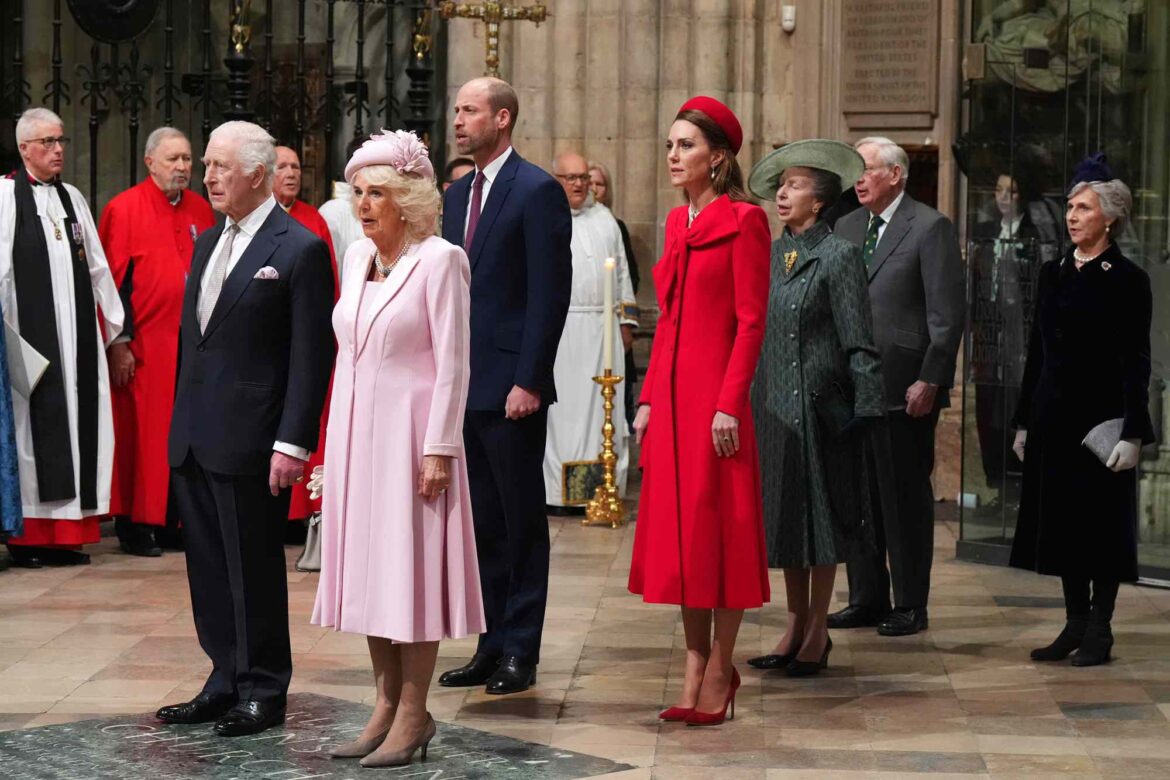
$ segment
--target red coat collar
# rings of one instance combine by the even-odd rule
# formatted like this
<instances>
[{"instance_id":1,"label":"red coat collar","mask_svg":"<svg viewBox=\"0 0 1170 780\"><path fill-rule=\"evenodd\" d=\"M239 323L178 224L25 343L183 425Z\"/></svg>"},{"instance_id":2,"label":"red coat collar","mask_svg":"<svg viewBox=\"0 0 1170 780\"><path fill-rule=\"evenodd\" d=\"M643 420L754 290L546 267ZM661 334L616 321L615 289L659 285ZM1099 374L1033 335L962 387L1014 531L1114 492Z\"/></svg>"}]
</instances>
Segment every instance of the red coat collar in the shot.
<instances>
[{"instance_id":1,"label":"red coat collar","mask_svg":"<svg viewBox=\"0 0 1170 780\"><path fill-rule=\"evenodd\" d=\"M725 194L719 196L704 208L685 232L685 241L688 246L694 248L705 246L734 235L739 232L738 220L733 201Z\"/></svg>"}]
</instances>

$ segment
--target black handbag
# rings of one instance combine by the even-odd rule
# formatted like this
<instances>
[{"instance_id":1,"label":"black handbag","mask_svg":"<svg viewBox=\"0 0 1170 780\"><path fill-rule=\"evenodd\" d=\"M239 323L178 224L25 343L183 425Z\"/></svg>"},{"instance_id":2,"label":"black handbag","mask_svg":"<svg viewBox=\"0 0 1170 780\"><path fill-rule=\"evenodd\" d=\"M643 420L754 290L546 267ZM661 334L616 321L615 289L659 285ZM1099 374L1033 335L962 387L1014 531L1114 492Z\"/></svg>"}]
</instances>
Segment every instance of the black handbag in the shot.
<instances>
[{"instance_id":1,"label":"black handbag","mask_svg":"<svg viewBox=\"0 0 1170 780\"><path fill-rule=\"evenodd\" d=\"M840 382L834 382L820 390L812 392L813 405L824 432L832 439L841 439L846 437L852 432L848 428L854 416L853 401L850 394L845 391Z\"/></svg>"}]
</instances>

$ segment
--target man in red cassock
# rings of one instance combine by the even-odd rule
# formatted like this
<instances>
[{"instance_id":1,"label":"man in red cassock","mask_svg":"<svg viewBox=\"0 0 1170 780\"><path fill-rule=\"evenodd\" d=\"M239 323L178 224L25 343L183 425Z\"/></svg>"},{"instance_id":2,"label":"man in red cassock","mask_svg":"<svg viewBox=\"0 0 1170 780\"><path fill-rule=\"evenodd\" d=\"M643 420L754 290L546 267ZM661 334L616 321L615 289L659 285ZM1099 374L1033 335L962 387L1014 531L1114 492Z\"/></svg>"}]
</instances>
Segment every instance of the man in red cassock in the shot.
<instances>
[{"instance_id":1,"label":"man in red cassock","mask_svg":"<svg viewBox=\"0 0 1170 780\"><path fill-rule=\"evenodd\" d=\"M115 432L115 458L110 509L123 550L129 554L152 557L162 555L159 540L165 538L170 472L167 461L167 440L175 391L180 321L185 284L196 235L214 224L214 213L206 200L188 189L192 167L192 148L181 131L164 126L149 134L145 149L146 180L111 199L101 215L99 232L127 314L123 333L109 349Z\"/></svg>"},{"instance_id":2,"label":"man in red cassock","mask_svg":"<svg viewBox=\"0 0 1170 780\"><path fill-rule=\"evenodd\" d=\"M337 259L328 225L317 209L299 198L302 181L302 174L299 156L295 150L286 146L276 146L276 168L273 194L279 205L291 216L322 239L329 248L335 280L335 290L340 290L337 268ZM311 500L305 483L293 485L289 516L292 521L302 521L320 509L320 499ZM325 436L329 405L328 395L321 418L320 436L318 447L311 457L306 471L324 463Z\"/></svg>"}]
</instances>

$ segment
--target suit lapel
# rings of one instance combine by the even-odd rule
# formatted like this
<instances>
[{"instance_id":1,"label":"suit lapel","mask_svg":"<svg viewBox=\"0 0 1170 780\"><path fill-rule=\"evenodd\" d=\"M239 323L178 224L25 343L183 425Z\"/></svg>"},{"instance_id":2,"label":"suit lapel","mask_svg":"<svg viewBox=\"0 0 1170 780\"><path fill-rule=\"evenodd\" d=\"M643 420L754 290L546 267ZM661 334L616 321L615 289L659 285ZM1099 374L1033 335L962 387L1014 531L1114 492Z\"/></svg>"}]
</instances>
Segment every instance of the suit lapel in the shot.
<instances>
[{"instance_id":1,"label":"suit lapel","mask_svg":"<svg viewBox=\"0 0 1170 780\"><path fill-rule=\"evenodd\" d=\"M911 229L914 216L912 209L913 202L906 194L882 235L876 248L868 270L868 276L871 281L882 266L902 241Z\"/></svg>"},{"instance_id":2,"label":"suit lapel","mask_svg":"<svg viewBox=\"0 0 1170 780\"><path fill-rule=\"evenodd\" d=\"M254 275L267 261L278 247L280 236L287 232L289 216L278 204L271 212L225 280L220 294L201 340L206 340L226 317L247 288L253 281Z\"/></svg>"},{"instance_id":3,"label":"suit lapel","mask_svg":"<svg viewBox=\"0 0 1170 780\"><path fill-rule=\"evenodd\" d=\"M225 224L221 221L207 231L207 238L201 246L197 243L188 275L183 308L183 317L182 326L199 336L199 327L197 313L197 304L203 275L210 257L222 234Z\"/></svg>"},{"instance_id":4,"label":"suit lapel","mask_svg":"<svg viewBox=\"0 0 1170 780\"><path fill-rule=\"evenodd\" d=\"M491 185L487 200L481 207L481 212L471 247L467 251L470 261L470 269L474 271L489 233L510 191L521 160L517 152L513 150Z\"/></svg>"},{"instance_id":5,"label":"suit lapel","mask_svg":"<svg viewBox=\"0 0 1170 780\"><path fill-rule=\"evenodd\" d=\"M355 349L355 355L360 356L369 338L373 324L380 314L399 292L418 264L419 258L418 253L402 257L388 278L377 287L374 300L371 304L367 313L363 314L359 305L359 314L360 320L357 324L357 335L358 339ZM363 280L362 295L367 294Z\"/></svg>"}]
</instances>

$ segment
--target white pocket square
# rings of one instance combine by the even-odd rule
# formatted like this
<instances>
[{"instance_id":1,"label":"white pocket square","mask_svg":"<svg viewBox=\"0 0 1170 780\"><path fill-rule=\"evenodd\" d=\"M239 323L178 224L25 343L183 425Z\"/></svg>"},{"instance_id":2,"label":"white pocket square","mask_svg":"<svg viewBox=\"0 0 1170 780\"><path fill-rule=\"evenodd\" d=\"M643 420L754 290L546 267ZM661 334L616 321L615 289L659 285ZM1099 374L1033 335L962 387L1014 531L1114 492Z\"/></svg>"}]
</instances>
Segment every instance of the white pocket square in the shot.
<instances>
[{"instance_id":1,"label":"white pocket square","mask_svg":"<svg viewBox=\"0 0 1170 780\"><path fill-rule=\"evenodd\" d=\"M253 279L276 280L280 278L277 270L270 266L265 266L258 270Z\"/></svg>"}]
</instances>

